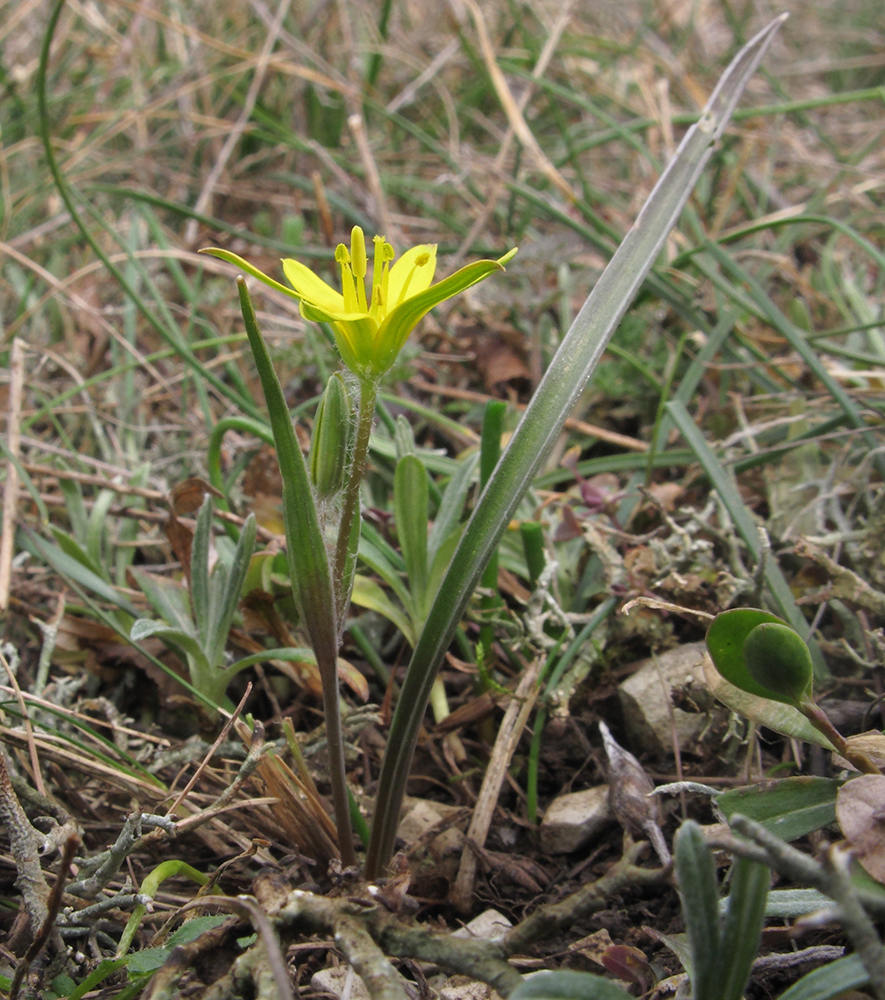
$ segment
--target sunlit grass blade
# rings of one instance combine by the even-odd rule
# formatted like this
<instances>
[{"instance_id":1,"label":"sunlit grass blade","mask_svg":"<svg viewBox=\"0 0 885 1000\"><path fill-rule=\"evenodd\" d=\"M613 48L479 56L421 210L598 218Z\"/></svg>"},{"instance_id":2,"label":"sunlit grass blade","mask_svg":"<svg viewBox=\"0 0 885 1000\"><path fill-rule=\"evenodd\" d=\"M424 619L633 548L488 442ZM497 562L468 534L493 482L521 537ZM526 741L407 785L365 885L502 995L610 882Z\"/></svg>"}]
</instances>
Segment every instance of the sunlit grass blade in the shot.
<instances>
[{"instance_id":1,"label":"sunlit grass blade","mask_svg":"<svg viewBox=\"0 0 885 1000\"><path fill-rule=\"evenodd\" d=\"M470 519L413 655L393 720L379 783L379 795L367 861L368 877L379 877L392 853L398 817L420 725L437 670L481 574L515 510L559 434L567 416L599 360L610 337L651 268L739 98L784 17L770 23L738 53L721 78L698 123L687 132L673 158L644 205L634 225L604 271L559 348Z\"/></svg>"}]
</instances>

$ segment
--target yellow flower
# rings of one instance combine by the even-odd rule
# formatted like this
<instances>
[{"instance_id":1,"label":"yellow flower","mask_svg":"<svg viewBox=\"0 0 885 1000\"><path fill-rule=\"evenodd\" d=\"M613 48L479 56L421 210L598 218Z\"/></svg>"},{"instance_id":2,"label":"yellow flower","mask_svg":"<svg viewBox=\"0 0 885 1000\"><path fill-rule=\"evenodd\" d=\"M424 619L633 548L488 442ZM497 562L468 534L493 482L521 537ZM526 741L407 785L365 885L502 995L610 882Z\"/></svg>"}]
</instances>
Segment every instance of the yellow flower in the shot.
<instances>
[{"instance_id":1,"label":"yellow flower","mask_svg":"<svg viewBox=\"0 0 885 1000\"><path fill-rule=\"evenodd\" d=\"M396 260L393 248L384 237L375 236L371 287L367 287L368 261L364 234L360 226L352 229L350 249L341 243L336 250L335 259L341 269L342 291L338 292L305 265L293 259L283 259L282 266L292 290L274 280L236 255L224 250L211 248L204 251L236 265L266 284L300 300L304 318L331 324L342 360L358 377L375 381L390 369L406 340L421 318L435 306L500 270L517 253L515 248L498 260L481 260L468 265L433 285L436 262L436 244L413 246Z\"/></svg>"}]
</instances>

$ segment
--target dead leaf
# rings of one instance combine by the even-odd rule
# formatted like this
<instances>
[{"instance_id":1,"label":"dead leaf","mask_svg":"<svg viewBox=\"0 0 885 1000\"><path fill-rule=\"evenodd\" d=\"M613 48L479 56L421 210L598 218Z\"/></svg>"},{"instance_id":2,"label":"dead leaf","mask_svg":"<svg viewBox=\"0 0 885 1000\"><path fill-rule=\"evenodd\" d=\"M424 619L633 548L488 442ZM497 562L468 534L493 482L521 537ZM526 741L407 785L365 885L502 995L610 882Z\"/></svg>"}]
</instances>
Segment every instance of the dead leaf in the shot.
<instances>
[{"instance_id":1,"label":"dead leaf","mask_svg":"<svg viewBox=\"0 0 885 1000\"><path fill-rule=\"evenodd\" d=\"M870 758L880 768L885 767L885 734L876 730L871 730L866 732L847 737L846 742L852 750L863 754ZM845 768L854 771L858 769L838 754L834 752L832 760L839 767Z\"/></svg>"},{"instance_id":2,"label":"dead leaf","mask_svg":"<svg viewBox=\"0 0 885 1000\"><path fill-rule=\"evenodd\" d=\"M221 498L222 494L208 482L198 477L190 477L172 487L167 497L167 502L174 517L186 516L197 512L201 506L206 495Z\"/></svg>"},{"instance_id":3,"label":"dead leaf","mask_svg":"<svg viewBox=\"0 0 885 1000\"><path fill-rule=\"evenodd\" d=\"M870 875L879 882L885 882L885 775L862 775L849 781L838 790L836 805L836 817L844 836L850 844L859 862Z\"/></svg>"}]
</instances>

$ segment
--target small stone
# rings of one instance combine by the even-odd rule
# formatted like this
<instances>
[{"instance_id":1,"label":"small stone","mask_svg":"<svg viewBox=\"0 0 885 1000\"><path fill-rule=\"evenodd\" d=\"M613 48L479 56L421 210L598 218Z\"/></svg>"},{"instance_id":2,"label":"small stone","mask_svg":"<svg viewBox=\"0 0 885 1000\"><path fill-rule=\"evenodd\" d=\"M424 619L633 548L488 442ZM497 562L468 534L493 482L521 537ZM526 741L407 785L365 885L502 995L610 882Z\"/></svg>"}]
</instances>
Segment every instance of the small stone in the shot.
<instances>
[{"instance_id":1,"label":"small stone","mask_svg":"<svg viewBox=\"0 0 885 1000\"><path fill-rule=\"evenodd\" d=\"M589 842L593 837L612 817L609 804L608 784L562 795L554 800L546 810L540 829L542 851L546 854L562 854L574 852Z\"/></svg>"},{"instance_id":2,"label":"small stone","mask_svg":"<svg viewBox=\"0 0 885 1000\"><path fill-rule=\"evenodd\" d=\"M406 801L408 810L400 823L397 835L406 845L406 850L410 852L434 827L445 825L446 821L462 811L461 807L448 805L431 800L419 799L411 799ZM453 853L459 853L463 850L465 839L463 830L453 825L430 838L427 848L432 857L437 860Z\"/></svg>"},{"instance_id":3,"label":"small stone","mask_svg":"<svg viewBox=\"0 0 885 1000\"><path fill-rule=\"evenodd\" d=\"M602 957L607 949L615 945L606 927L601 929L581 939L570 946L570 951L577 953L603 968Z\"/></svg>"},{"instance_id":4,"label":"small stone","mask_svg":"<svg viewBox=\"0 0 885 1000\"><path fill-rule=\"evenodd\" d=\"M456 976L450 978L447 983L439 992L439 1000L500 1000L499 995L488 984L470 979L464 976Z\"/></svg>"},{"instance_id":5,"label":"small stone","mask_svg":"<svg viewBox=\"0 0 885 1000\"><path fill-rule=\"evenodd\" d=\"M328 968L317 972L312 976L310 986L315 992L331 994L336 997L342 998L347 990L349 979L349 1000L373 1000L360 976L356 974L349 965L343 965L335 968Z\"/></svg>"},{"instance_id":6,"label":"small stone","mask_svg":"<svg viewBox=\"0 0 885 1000\"><path fill-rule=\"evenodd\" d=\"M501 936L512 927L511 921L504 915L493 909L488 909L476 917L452 935L454 937L477 939L491 939Z\"/></svg>"},{"instance_id":7,"label":"small stone","mask_svg":"<svg viewBox=\"0 0 885 1000\"><path fill-rule=\"evenodd\" d=\"M703 658L706 648L704 642L682 645L642 662L636 672L621 684L618 691L623 713L624 725L634 749L662 757L672 752L674 727L681 746L685 747L695 741L707 724L708 718L706 711L688 712L674 706L672 698L674 691L684 689L708 696L703 670Z\"/></svg>"}]
</instances>

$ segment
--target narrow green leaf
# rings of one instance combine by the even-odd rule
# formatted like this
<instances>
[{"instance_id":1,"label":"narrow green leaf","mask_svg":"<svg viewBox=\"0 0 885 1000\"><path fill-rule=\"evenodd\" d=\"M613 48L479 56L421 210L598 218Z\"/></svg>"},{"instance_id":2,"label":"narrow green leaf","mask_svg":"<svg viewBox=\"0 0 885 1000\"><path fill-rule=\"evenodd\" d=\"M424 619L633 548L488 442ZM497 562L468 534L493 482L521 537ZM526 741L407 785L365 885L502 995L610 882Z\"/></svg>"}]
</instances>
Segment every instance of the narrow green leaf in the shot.
<instances>
[{"instance_id":1,"label":"narrow green leaf","mask_svg":"<svg viewBox=\"0 0 885 1000\"><path fill-rule=\"evenodd\" d=\"M386 618L400 630L410 646L414 646L416 637L411 621L401 608L392 602L383 589L374 581L360 574L355 574L351 599L355 605L376 612Z\"/></svg>"},{"instance_id":2,"label":"narrow green leaf","mask_svg":"<svg viewBox=\"0 0 885 1000\"><path fill-rule=\"evenodd\" d=\"M456 529L460 531L460 523L469 489L476 476L479 456L475 453L459 462L443 492L438 511L428 538L428 562L432 565L435 561L437 552L446 540Z\"/></svg>"},{"instance_id":3,"label":"narrow green leaf","mask_svg":"<svg viewBox=\"0 0 885 1000\"><path fill-rule=\"evenodd\" d=\"M238 285L243 316L268 408L283 484L283 503L291 583L301 619L311 636L314 648L320 658L320 650L330 646L337 650L336 624L333 620L335 604L326 549L313 498L306 466L276 373L259 329L245 283L241 278Z\"/></svg>"},{"instance_id":4,"label":"narrow green leaf","mask_svg":"<svg viewBox=\"0 0 885 1000\"><path fill-rule=\"evenodd\" d=\"M367 525L370 530L364 531L361 536L359 550L360 558L394 593L404 608L411 606L411 595L402 577L405 567L401 558L384 539L377 534L371 526Z\"/></svg>"},{"instance_id":5,"label":"narrow green leaf","mask_svg":"<svg viewBox=\"0 0 885 1000\"><path fill-rule=\"evenodd\" d=\"M428 573L427 558L428 517L429 493L427 471L415 455L405 455L396 465L393 494L396 529L405 564L409 587L415 606L415 616L422 621L426 614Z\"/></svg>"},{"instance_id":6,"label":"narrow green leaf","mask_svg":"<svg viewBox=\"0 0 885 1000\"><path fill-rule=\"evenodd\" d=\"M174 646L194 659L206 663L206 657L199 642L193 635L162 622L150 619L142 618L133 623L130 633L130 640L135 643L140 642L147 638L156 637Z\"/></svg>"},{"instance_id":7,"label":"narrow green leaf","mask_svg":"<svg viewBox=\"0 0 885 1000\"><path fill-rule=\"evenodd\" d=\"M713 856L697 823L689 820L680 827L675 839L675 867L692 957L691 979L693 1000L720 1000L717 990L723 957L720 953L720 926L718 888Z\"/></svg>"},{"instance_id":8,"label":"narrow green leaf","mask_svg":"<svg viewBox=\"0 0 885 1000\"><path fill-rule=\"evenodd\" d=\"M208 648L213 636L209 630L210 616L209 607L210 603L209 588L209 555L213 504L211 496L207 494L204 498L197 516L191 551L190 582L192 609L198 635L204 648Z\"/></svg>"},{"instance_id":9,"label":"narrow green leaf","mask_svg":"<svg viewBox=\"0 0 885 1000\"><path fill-rule=\"evenodd\" d=\"M817 890L811 889L769 890L764 916L769 917L792 919L812 913L832 906L832 900Z\"/></svg>"},{"instance_id":10,"label":"narrow green leaf","mask_svg":"<svg viewBox=\"0 0 885 1000\"><path fill-rule=\"evenodd\" d=\"M803 977L781 994L778 1000L834 1000L850 990L869 985L870 977L858 955L851 955L814 970Z\"/></svg>"},{"instance_id":11,"label":"narrow green leaf","mask_svg":"<svg viewBox=\"0 0 885 1000\"><path fill-rule=\"evenodd\" d=\"M630 994L612 981L593 974L566 970L540 972L526 978L510 995L510 1000L631 1000Z\"/></svg>"},{"instance_id":12,"label":"narrow green leaf","mask_svg":"<svg viewBox=\"0 0 885 1000\"><path fill-rule=\"evenodd\" d=\"M292 662L305 663L316 667L316 657L311 649L296 647L282 647L269 649L243 657L224 669L225 676L231 678L249 666L274 660L280 660L286 662Z\"/></svg>"},{"instance_id":13,"label":"narrow green leaf","mask_svg":"<svg viewBox=\"0 0 885 1000\"><path fill-rule=\"evenodd\" d=\"M368 878L379 877L392 854L399 814L415 744L438 668L483 570L518 505L560 433L562 426L604 351L607 342L643 282L680 213L746 85L784 18L779 16L742 48L721 78L698 123L688 130L673 158L644 205L634 225L610 261L563 340L470 519L413 654L393 720L379 782L379 796L367 859Z\"/></svg>"},{"instance_id":14,"label":"narrow green leaf","mask_svg":"<svg viewBox=\"0 0 885 1000\"><path fill-rule=\"evenodd\" d=\"M117 494L111 490L100 490L94 501L93 507L89 515L86 538L86 549L95 565L103 568L105 564L105 554L104 549L107 526L108 510L117 498Z\"/></svg>"},{"instance_id":15,"label":"narrow green leaf","mask_svg":"<svg viewBox=\"0 0 885 1000\"><path fill-rule=\"evenodd\" d=\"M771 785L729 790L718 795L714 801L727 819L738 812L758 822L770 832L788 842L835 823L836 795L843 782L833 779L808 776L800 776L779 780Z\"/></svg>"},{"instance_id":16,"label":"narrow green leaf","mask_svg":"<svg viewBox=\"0 0 885 1000\"><path fill-rule=\"evenodd\" d=\"M75 582L93 593L99 598L135 617L140 613L129 600L118 593L107 581L57 546L47 542L27 528L21 528L18 534L19 543L23 549L42 559L64 578Z\"/></svg>"},{"instance_id":17,"label":"narrow green leaf","mask_svg":"<svg viewBox=\"0 0 885 1000\"><path fill-rule=\"evenodd\" d=\"M102 579L106 578L100 563L96 562L83 546L72 535L60 528L50 526L50 530L60 549L67 555L76 561L93 575Z\"/></svg>"},{"instance_id":18,"label":"narrow green leaf","mask_svg":"<svg viewBox=\"0 0 885 1000\"><path fill-rule=\"evenodd\" d=\"M256 534L255 514L250 514L244 523L233 556L229 572L222 577L223 583L220 587L218 597L214 599L209 609L209 626L211 630L207 644L207 655L213 668L220 668L224 661L224 654L232 622L242 594L243 585L248 569L254 546ZM215 572L222 570L219 565Z\"/></svg>"},{"instance_id":19,"label":"narrow green leaf","mask_svg":"<svg viewBox=\"0 0 885 1000\"><path fill-rule=\"evenodd\" d=\"M283 392L259 328L245 281L239 276L237 281L241 310L267 405L283 484L283 507L287 546L287 558L293 595L303 625L308 631L321 676L323 708L328 744L328 758L339 850L344 865L355 863L348 799L337 668L339 625L336 596L324 539L310 486L307 469L284 398Z\"/></svg>"},{"instance_id":20,"label":"narrow green leaf","mask_svg":"<svg viewBox=\"0 0 885 1000\"><path fill-rule=\"evenodd\" d=\"M749 979L753 962L757 954L770 881L770 871L766 865L739 856L734 863L731 889L726 916L720 932L718 981L714 1000L740 1000ZM697 993L694 1000L702 1000Z\"/></svg>"},{"instance_id":21,"label":"narrow green leaf","mask_svg":"<svg viewBox=\"0 0 885 1000\"><path fill-rule=\"evenodd\" d=\"M196 639L197 633L194 625L188 596L184 587L176 581L150 573L138 567L133 567L131 573L156 614L170 627L174 627Z\"/></svg>"}]
</instances>

